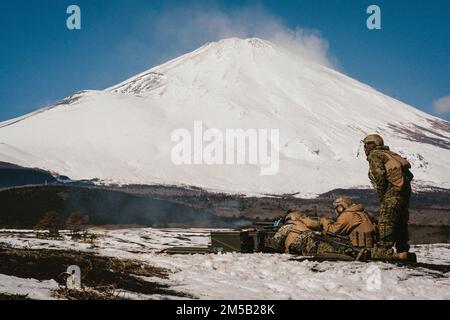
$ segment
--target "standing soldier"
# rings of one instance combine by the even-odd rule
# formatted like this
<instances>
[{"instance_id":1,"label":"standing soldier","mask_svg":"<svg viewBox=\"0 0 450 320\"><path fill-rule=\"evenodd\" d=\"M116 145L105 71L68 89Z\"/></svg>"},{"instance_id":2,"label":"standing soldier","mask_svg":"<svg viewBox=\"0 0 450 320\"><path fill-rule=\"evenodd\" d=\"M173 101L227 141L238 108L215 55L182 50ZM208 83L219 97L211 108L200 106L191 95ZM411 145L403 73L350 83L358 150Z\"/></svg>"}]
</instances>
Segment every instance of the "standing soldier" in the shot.
<instances>
[{"instance_id":1,"label":"standing soldier","mask_svg":"<svg viewBox=\"0 0 450 320\"><path fill-rule=\"evenodd\" d=\"M393 152L385 145L381 136L374 134L368 136L363 140L365 153L369 164L369 177L380 199L379 225L379 240L378 244L380 249L378 253L381 257L391 251L394 244L398 253L408 258L409 244L408 228L409 212L408 213L411 191L411 183L413 176L410 171L411 165L406 159Z\"/></svg>"}]
</instances>

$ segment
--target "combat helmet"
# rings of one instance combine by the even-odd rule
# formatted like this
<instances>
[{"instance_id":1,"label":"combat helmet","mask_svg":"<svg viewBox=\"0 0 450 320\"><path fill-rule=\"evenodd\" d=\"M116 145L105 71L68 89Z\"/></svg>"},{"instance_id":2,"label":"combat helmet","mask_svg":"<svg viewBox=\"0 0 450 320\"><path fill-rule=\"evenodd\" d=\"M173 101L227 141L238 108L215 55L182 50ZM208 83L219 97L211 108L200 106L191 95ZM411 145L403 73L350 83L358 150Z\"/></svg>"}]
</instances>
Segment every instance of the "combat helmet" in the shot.
<instances>
[{"instance_id":1,"label":"combat helmet","mask_svg":"<svg viewBox=\"0 0 450 320\"><path fill-rule=\"evenodd\" d=\"M363 142L366 146L368 144L373 144L376 146L384 146L384 141L382 137L380 135L376 134L369 134L371 135L367 135L364 139Z\"/></svg>"},{"instance_id":2,"label":"combat helmet","mask_svg":"<svg viewBox=\"0 0 450 320\"><path fill-rule=\"evenodd\" d=\"M305 217L306 215L305 213L298 211L292 211L288 213L285 218L285 221L290 221L288 220L294 221L298 221Z\"/></svg>"},{"instance_id":3,"label":"combat helmet","mask_svg":"<svg viewBox=\"0 0 450 320\"><path fill-rule=\"evenodd\" d=\"M333 203L333 208L339 213L341 213L347 209L352 206L353 202L350 197L339 197L335 199ZM337 209L340 207L342 207L341 211Z\"/></svg>"}]
</instances>

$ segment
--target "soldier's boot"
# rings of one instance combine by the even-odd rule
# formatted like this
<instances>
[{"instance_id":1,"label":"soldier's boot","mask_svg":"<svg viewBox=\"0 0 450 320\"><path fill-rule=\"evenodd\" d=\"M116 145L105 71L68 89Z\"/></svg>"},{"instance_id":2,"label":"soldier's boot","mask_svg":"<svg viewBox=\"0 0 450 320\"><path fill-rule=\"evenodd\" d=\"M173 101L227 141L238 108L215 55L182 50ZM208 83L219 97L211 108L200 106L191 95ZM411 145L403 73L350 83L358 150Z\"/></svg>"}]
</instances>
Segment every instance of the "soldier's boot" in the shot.
<instances>
[{"instance_id":1,"label":"soldier's boot","mask_svg":"<svg viewBox=\"0 0 450 320\"><path fill-rule=\"evenodd\" d=\"M409 262L416 263L417 261L417 257L415 253L405 252L402 252L398 253L394 253L392 259L395 260L396 260L404 262Z\"/></svg>"},{"instance_id":2,"label":"soldier's boot","mask_svg":"<svg viewBox=\"0 0 450 320\"><path fill-rule=\"evenodd\" d=\"M402 252L398 253L394 253L392 256L392 259L395 260L404 261L406 262L408 258L408 256L407 252Z\"/></svg>"}]
</instances>

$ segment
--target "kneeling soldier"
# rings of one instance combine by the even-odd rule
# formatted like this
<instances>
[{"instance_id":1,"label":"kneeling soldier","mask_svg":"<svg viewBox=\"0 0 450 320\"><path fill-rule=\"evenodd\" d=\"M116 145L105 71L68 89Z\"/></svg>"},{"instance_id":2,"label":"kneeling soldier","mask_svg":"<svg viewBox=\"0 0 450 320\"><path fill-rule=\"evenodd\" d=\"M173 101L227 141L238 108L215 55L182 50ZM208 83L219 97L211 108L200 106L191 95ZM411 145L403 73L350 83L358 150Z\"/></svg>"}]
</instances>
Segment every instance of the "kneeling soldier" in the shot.
<instances>
[{"instance_id":1,"label":"kneeling soldier","mask_svg":"<svg viewBox=\"0 0 450 320\"><path fill-rule=\"evenodd\" d=\"M363 205L359 204L354 204L350 198L346 197L339 197L332 203L337 216L336 222L331 221L330 219L324 218L320 219L320 224L322 225L324 233L330 232L342 236L348 236L354 246L362 248L371 248L374 246L376 235L376 226L372 218L365 210Z\"/></svg>"},{"instance_id":2,"label":"kneeling soldier","mask_svg":"<svg viewBox=\"0 0 450 320\"><path fill-rule=\"evenodd\" d=\"M370 249L370 253L371 259L394 260L405 260L413 262L417 260L414 254L410 254L396 253L392 250L386 250L384 247L377 245L378 233L377 227L372 217L364 210L364 206L360 204L354 204L350 198L346 197L339 197L333 202L333 206L337 215L336 223L326 218L322 218L320 222L323 229L324 233L330 232L342 236L348 236L351 241L353 246Z\"/></svg>"}]
</instances>

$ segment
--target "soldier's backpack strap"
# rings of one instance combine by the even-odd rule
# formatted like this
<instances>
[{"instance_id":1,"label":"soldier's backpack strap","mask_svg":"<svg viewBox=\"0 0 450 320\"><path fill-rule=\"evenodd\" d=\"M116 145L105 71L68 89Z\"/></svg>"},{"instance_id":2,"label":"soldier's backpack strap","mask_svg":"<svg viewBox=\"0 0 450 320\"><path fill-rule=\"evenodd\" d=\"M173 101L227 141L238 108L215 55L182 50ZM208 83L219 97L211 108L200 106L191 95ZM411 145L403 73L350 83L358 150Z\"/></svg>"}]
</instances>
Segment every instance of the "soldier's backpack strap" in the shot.
<instances>
[{"instance_id":1,"label":"soldier's backpack strap","mask_svg":"<svg viewBox=\"0 0 450 320\"><path fill-rule=\"evenodd\" d=\"M409 169L411 168L411 165L409 161L405 158L396 153L389 150L384 151L391 157L395 159L395 160L399 162L402 167L402 168Z\"/></svg>"},{"instance_id":2,"label":"soldier's backpack strap","mask_svg":"<svg viewBox=\"0 0 450 320\"><path fill-rule=\"evenodd\" d=\"M383 154L387 156L388 159L385 164L386 174L387 179L396 189L401 190L405 182L405 173L408 172L411 167L411 165L408 160L393 152L389 150L380 150ZM410 180L409 175L406 179Z\"/></svg>"}]
</instances>

